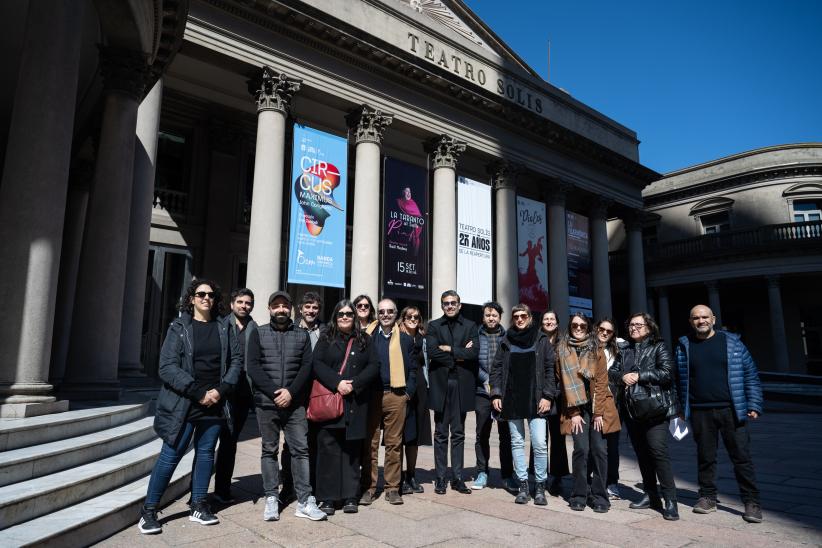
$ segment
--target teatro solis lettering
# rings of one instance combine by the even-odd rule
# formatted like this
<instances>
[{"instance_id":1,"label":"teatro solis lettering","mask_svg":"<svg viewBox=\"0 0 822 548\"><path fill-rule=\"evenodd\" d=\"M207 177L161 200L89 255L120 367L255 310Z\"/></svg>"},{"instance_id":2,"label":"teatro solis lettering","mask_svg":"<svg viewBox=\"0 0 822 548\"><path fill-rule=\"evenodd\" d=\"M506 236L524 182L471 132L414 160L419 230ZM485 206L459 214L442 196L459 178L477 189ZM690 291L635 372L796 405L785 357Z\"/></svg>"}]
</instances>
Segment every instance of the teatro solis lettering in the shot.
<instances>
[{"instance_id":1,"label":"teatro solis lettering","mask_svg":"<svg viewBox=\"0 0 822 548\"><path fill-rule=\"evenodd\" d=\"M438 65L472 82L485 86L487 79L486 72L468 61L455 54L447 52L444 48L440 48L435 44L419 37L409 31L408 35L409 43L409 50L416 55L420 55L429 61ZM496 93L530 110L540 114L543 112L543 106L542 99L531 94L529 90L507 79L498 78L496 82Z\"/></svg>"}]
</instances>

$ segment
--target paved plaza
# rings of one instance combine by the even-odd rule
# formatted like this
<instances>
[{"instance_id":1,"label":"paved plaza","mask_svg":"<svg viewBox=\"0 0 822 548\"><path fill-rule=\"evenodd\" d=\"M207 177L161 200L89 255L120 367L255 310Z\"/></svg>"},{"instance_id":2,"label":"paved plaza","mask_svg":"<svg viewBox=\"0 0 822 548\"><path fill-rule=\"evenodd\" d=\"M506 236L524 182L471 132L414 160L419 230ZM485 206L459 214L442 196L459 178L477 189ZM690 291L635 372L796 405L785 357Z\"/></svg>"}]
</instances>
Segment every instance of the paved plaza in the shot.
<instances>
[{"instance_id":1,"label":"paved plaza","mask_svg":"<svg viewBox=\"0 0 822 548\"><path fill-rule=\"evenodd\" d=\"M357 514L338 513L325 522L312 522L294 517L294 503L284 510L279 522L262 521L264 501L259 466L260 443L253 414L249 421L240 444L233 488L238 501L230 507L216 507L222 523L208 528L189 521L185 497L166 507L160 517L165 529L161 535L141 537L133 525L99 544L106 547L177 546L201 543L210 547L238 547L250 545L291 546L556 546L822 546L822 408L775 404L752 426L753 452L763 504L764 522L759 524L744 523L733 472L722 448L717 482L720 489L718 511L708 515L695 515L690 510L696 499L696 469L695 446L690 436L681 442L670 442L678 489L681 521L668 523L655 511L628 510L629 500L616 500L607 514L571 511L561 497L549 497L548 507L515 505L511 494L500 488L497 457L492 455L491 487L466 496L449 490L443 497L433 493L433 448L421 447L417 475L426 482L424 494L406 495L402 506L390 506L383 497ZM640 476L627 436L622 437L620 483L626 497L638 499ZM473 414L466 425L466 465L474 465ZM570 486L570 477L565 479L566 496Z\"/></svg>"}]
</instances>

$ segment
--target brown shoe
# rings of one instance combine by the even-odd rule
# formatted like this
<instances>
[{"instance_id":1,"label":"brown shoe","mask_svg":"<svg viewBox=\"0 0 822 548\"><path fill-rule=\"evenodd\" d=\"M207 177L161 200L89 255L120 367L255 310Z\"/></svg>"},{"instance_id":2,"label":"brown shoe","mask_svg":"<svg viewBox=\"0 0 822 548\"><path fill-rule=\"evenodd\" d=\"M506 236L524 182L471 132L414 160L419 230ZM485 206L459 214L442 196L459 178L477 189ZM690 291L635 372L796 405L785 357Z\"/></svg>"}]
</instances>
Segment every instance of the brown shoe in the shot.
<instances>
[{"instance_id":1,"label":"brown shoe","mask_svg":"<svg viewBox=\"0 0 822 548\"><path fill-rule=\"evenodd\" d=\"M744 521L751 523L761 523L763 520L761 508L760 504L753 502L745 502L745 509L742 517Z\"/></svg>"},{"instance_id":2,"label":"brown shoe","mask_svg":"<svg viewBox=\"0 0 822 548\"><path fill-rule=\"evenodd\" d=\"M402 505L403 501L402 497L398 491L394 490L387 492L386 499L389 504L396 505Z\"/></svg>"},{"instance_id":3,"label":"brown shoe","mask_svg":"<svg viewBox=\"0 0 822 548\"><path fill-rule=\"evenodd\" d=\"M375 492L369 490L364 492L363 493L359 501L359 505L369 505L373 503L377 498Z\"/></svg>"},{"instance_id":4,"label":"brown shoe","mask_svg":"<svg viewBox=\"0 0 822 548\"><path fill-rule=\"evenodd\" d=\"M692 509L693 513L703 514L707 514L716 511L716 501L708 497L700 497Z\"/></svg>"}]
</instances>

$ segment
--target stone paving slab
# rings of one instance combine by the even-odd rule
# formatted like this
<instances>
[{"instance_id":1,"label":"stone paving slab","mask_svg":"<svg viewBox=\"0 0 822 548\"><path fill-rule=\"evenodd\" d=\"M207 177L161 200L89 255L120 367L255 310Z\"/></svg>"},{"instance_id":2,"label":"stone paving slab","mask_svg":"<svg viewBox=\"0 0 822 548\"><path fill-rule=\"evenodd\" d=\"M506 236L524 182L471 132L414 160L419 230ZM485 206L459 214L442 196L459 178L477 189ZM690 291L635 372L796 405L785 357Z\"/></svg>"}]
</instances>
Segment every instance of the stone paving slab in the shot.
<instances>
[{"instance_id":1,"label":"stone paving slab","mask_svg":"<svg viewBox=\"0 0 822 548\"><path fill-rule=\"evenodd\" d=\"M184 546L192 544L237 548L241 546L318 546L329 547L416 546L470 546L474 548L497 546L551 546L576 547L629 546L745 546L822 546L822 462L818 448L822 447L822 430L800 426L822 421L822 413L777 413L764 415L751 428L754 459L762 494L765 522L751 525L741 520L742 508L728 456L720 449L718 472L719 511L708 515L693 514L690 509L697 499L695 444L689 439L669 443L676 477L681 518L679 522L665 522L657 511L628 509L629 499L640 497L641 480L633 451L625 435L621 440L620 486L626 499L613 501L610 513L572 512L562 497L549 497L548 507L513 504L513 496L500 488L498 470L492 470L490 487L467 496L449 490L443 497L433 493L433 448L420 448L417 477L425 480L425 493L404 496L405 505L392 507L382 498L355 514L338 513L325 522L314 522L294 517L294 504L284 509L279 522L262 522L264 500L259 470L260 442L254 417L250 418L239 445L233 490L237 500L234 505L217 509L222 523L208 528L189 521L185 496L163 510L164 534L143 537L133 525L99 544L111 548L141 546ZM474 465L474 420L470 413L466 427L465 463ZM495 433L493 433L491 467L498 467ZM571 478L564 478L565 494L571 490ZM571 452L570 437L566 449Z\"/></svg>"}]
</instances>

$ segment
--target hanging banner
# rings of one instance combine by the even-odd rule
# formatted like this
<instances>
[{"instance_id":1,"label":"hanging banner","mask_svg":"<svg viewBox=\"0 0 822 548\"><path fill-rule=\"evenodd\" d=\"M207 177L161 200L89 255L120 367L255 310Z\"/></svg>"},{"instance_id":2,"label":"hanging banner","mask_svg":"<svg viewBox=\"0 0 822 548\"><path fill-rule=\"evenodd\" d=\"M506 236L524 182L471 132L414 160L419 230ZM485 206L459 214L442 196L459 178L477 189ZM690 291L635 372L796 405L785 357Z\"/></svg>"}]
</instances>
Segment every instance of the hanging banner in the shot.
<instances>
[{"instance_id":1,"label":"hanging banner","mask_svg":"<svg viewBox=\"0 0 822 548\"><path fill-rule=\"evenodd\" d=\"M457 192L458 211L457 220L458 243L457 248L457 290L463 303L482 305L493 297L492 281L493 264L492 259L492 225L491 186L463 177L458 177Z\"/></svg>"},{"instance_id":2,"label":"hanging banner","mask_svg":"<svg viewBox=\"0 0 822 548\"><path fill-rule=\"evenodd\" d=\"M427 301L428 280L428 174L425 168L407 163L391 158L386 158L384 165L383 227L384 231L383 264L383 294L388 297Z\"/></svg>"},{"instance_id":3,"label":"hanging banner","mask_svg":"<svg viewBox=\"0 0 822 548\"><path fill-rule=\"evenodd\" d=\"M589 236L589 221L587 217L568 211L566 215L567 246L569 286L569 309L571 313L580 312L585 313L588 317L592 317L592 269Z\"/></svg>"},{"instance_id":4,"label":"hanging banner","mask_svg":"<svg viewBox=\"0 0 822 548\"><path fill-rule=\"evenodd\" d=\"M346 220L347 165L348 139L296 124L294 128L292 163L292 190L288 268L288 282L294 283L344 288L345 280Z\"/></svg>"},{"instance_id":5,"label":"hanging banner","mask_svg":"<svg viewBox=\"0 0 822 548\"><path fill-rule=\"evenodd\" d=\"M518 228L517 234L518 246L518 274L520 298L521 302L528 305L535 313L549 310L547 245L546 238L546 211L545 204L526 198L517 196L517 206Z\"/></svg>"}]
</instances>

